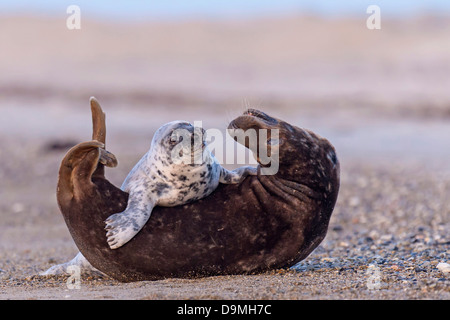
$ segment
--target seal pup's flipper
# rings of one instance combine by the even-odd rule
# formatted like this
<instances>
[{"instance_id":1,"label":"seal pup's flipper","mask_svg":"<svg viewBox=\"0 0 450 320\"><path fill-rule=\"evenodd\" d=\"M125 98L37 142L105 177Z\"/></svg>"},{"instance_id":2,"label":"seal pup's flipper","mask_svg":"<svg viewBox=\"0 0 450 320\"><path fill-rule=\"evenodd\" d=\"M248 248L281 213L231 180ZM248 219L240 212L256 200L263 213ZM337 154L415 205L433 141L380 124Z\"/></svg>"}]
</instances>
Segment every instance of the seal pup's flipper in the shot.
<instances>
[{"instance_id":1,"label":"seal pup's flipper","mask_svg":"<svg viewBox=\"0 0 450 320\"><path fill-rule=\"evenodd\" d=\"M53 266L38 275L44 276L55 275L59 275L63 274L70 273L70 267L75 267L80 269L80 275L99 276L104 276L105 274L100 271L92 266L83 255L79 252L73 259L65 263Z\"/></svg>"},{"instance_id":2,"label":"seal pup's flipper","mask_svg":"<svg viewBox=\"0 0 450 320\"><path fill-rule=\"evenodd\" d=\"M105 221L106 226L105 227L108 245L112 249L116 249L122 246L132 239L143 227L147 222L156 203L156 200L152 197L152 193L145 189L145 186L139 186L130 192L127 207L125 211L109 216Z\"/></svg>"},{"instance_id":3,"label":"seal pup's flipper","mask_svg":"<svg viewBox=\"0 0 450 320\"><path fill-rule=\"evenodd\" d=\"M221 167L220 177L219 182L225 184L237 184L241 182L249 175L257 175L257 172L258 168L256 167L248 166L244 166L242 167L241 167L231 171Z\"/></svg>"}]
</instances>

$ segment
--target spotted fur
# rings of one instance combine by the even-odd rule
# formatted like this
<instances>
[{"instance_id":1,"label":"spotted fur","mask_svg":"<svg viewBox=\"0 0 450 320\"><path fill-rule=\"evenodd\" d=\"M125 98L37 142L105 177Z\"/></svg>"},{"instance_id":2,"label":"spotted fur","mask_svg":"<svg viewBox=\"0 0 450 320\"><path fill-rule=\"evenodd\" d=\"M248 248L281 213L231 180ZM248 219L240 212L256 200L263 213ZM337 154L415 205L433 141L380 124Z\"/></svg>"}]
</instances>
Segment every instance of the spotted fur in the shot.
<instances>
[{"instance_id":1,"label":"spotted fur","mask_svg":"<svg viewBox=\"0 0 450 320\"><path fill-rule=\"evenodd\" d=\"M142 228L150 217L154 206L162 206L171 207L180 205L206 197L216 189L219 183L234 184L241 182L248 175L256 175L257 171L254 167L246 166L230 171L221 166L205 145L204 136L202 140L194 139L194 135L199 135L202 129L193 127L190 123L181 121L173 121L159 128L153 138L150 149L140 160L131 171L120 188L130 194L126 210L112 215L106 219L107 240L111 249L119 248L132 239ZM185 147L180 148L180 140L173 133L178 129L183 129L191 134L192 143L187 144L188 151ZM174 161L173 153L181 156L188 155L192 158L185 162L181 163ZM203 156L199 161L193 161L192 155Z\"/></svg>"}]
</instances>

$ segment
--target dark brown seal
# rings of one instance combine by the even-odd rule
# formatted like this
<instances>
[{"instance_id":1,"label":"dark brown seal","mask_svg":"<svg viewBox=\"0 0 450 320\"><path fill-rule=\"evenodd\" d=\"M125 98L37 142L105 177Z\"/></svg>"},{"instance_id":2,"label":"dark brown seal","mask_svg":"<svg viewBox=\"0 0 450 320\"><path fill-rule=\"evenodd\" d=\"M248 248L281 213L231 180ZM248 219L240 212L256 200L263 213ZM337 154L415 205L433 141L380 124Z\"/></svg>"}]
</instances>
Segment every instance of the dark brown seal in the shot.
<instances>
[{"instance_id":1,"label":"dark brown seal","mask_svg":"<svg viewBox=\"0 0 450 320\"><path fill-rule=\"evenodd\" d=\"M192 203L175 207L155 207L151 218L143 228L130 242L115 250L109 248L104 230L104 221L110 215L126 209L128 194L111 184L104 176L104 164L114 166L115 160L112 155L103 151L106 134L104 115L99 105L94 103L92 107L94 127L93 141L79 144L70 150L61 163L57 194L58 204L71 234L79 250L95 268L122 282L158 279L172 277L191 277L212 275L252 273L283 267L289 267L308 256L325 237L332 212L337 198L339 186L339 165L334 148L328 141L306 130L294 126L256 110L249 110L230 123L230 128L252 129L278 129L279 167L278 174L250 176L238 185L220 185L210 196Z\"/></svg>"}]
</instances>

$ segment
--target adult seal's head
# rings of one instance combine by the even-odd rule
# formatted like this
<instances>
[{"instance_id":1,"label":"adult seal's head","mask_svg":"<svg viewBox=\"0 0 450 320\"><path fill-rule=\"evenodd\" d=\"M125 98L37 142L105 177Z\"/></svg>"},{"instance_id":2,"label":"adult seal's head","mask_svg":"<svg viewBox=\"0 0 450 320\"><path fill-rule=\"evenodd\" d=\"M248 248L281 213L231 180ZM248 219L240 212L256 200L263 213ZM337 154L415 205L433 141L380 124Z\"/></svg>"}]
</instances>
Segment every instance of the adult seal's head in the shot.
<instances>
[{"instance_id":1,"label":"adult seal's head","mask_svg":"<svg viewBox=\"0 0 450 320\"><path fill-rule=\"evenodd\" d=\"M336 201L339 187L339 164L334 149L328 141L306 130L294 126L256 110L250 110L231 122L230 128L255 129L257 139L270 150L269 159L278 152L278 167L276 173L264 175L261 169L272 166L264 160L264 154L256 152L260 163L258 176L248 176L240 184L220 184L215 191L205 198L188 204L174 207L154 207L151 218L137 235L122 247L112 250L108 247L104 230L104 220L112 214L123 211L127 206L128 195L111 184L104 176L104 163L110 163L101 154L102 145L85 148L81 143L72 150L77 156L77 161L68 163L67 158L62 162L58 186L58 201L63 215L74 240L80 251L95 268L121 281L153 280L170 277L184 277L261 272L276 268L291 266L307 256L325 237L330 217ZM260 129L278 129L269 134Z\"/></svg>"},{"instance_id":2,"label":"adult seal's head","mask_svg":"<svg viewBox=\"0 0 450 320\"><path fill-rule=\"evenodd\" d=\"M275 175L279 181L284 180L301 184L304 191L306 186L310 189L309 196L319 199L325 213L331 215L338 194L340 181L340 165L334 148L329 141L308 130L297 127L279 119L274 118L259 110L249 109L230 123L228 129L235 134L235 140L243 144L253 152L262 168L262 172L266 175ZM249 139L239 140L239 135L234 133L236 129L245 132L252 131L257 132L257 143L251 143ZM289 192L282 196L287 197Z\"/></svg>"}]
</instances>

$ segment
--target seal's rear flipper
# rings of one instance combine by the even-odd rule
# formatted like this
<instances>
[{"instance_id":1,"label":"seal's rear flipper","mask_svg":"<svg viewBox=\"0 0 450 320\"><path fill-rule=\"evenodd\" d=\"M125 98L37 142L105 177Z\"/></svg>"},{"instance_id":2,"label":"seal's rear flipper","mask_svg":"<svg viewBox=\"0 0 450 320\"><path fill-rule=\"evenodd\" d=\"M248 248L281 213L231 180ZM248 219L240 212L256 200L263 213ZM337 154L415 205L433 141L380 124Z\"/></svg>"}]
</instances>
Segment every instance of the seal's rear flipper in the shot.
<instances>
[{"instance_id":1,"label":"seal's rear flipper","mask_svg":"<svg viewBox=\"0 0 450 320\"><path fill-rule=\"evenodd\" d=\"M95 97L91 97L90 100L91 111L92 115L93 131L92 140L96 140L105 144L106 136L106 129L105 114L102 109L99 103L96 99Z\"/></svg>"},{"instance_id":2,"label":"seal's rear flipper","mask_svg":"<svg viewBox=\"0 0 450 320\"><path fill-rule=\"evenodd\" d=\"M77 187L80 184L90 185L92 175L97 168L99 157L99 150L105 146L102 142L95 141L86 142L80 143L70 149L62 160L59 172L57 192L58 197L58 201L70 201L75 196Z\"/></svg>"},{"instance_id":3,"label":"seal's rear flipper","mask_svg":"<svg viewBox=\"0 0 450 320\"><path fill-rule=\"evenodd\" d=\"M91 97L90 102L92 117L93 131L92 136L92 140L95 140L105 144L106 140L106 117L98 101L95 97ZM104 178L104 166L111 167L117 167L118 162L115 156L111 153L105 150L104 146L100 149L100 153L99 162L97 168L93 174L95 176Z\"/></svg>"},{"instance_id":4,"label":"seal's rear flipper","mask_svg":"<svg viewBox=\"0 0 450 320\"><path fill-rule=\"evenodd\" d=\"M105 114L95 98L91 96L90 100L93 128L92 141L80 143L69 150L61 163L58 182L58 192L60 201L69 201L75 196L78 184L92 185L92 177L105 179L104 172L104 166L113 167L117 166L117 159L113 154L105 150L106 131Z\"/></svg>"},{"instance_id":5,"label":"seal's rear flipper","mask_svg":"<svg viewBox=\"0 0 450 320\"><path fill-rule=\"evenodd\" d=\"M64 275L70 272L70 268L78 268L80 274L91 276L104 276L105 274L100 271L92 266L83 255L79 252L73 259L68 262L61 264L53 266L45 271L38 275L44 276L57 275Z\"/></svg>"}]
</instances>

